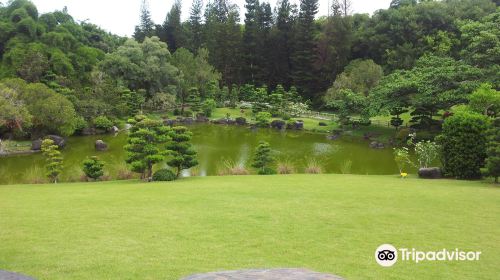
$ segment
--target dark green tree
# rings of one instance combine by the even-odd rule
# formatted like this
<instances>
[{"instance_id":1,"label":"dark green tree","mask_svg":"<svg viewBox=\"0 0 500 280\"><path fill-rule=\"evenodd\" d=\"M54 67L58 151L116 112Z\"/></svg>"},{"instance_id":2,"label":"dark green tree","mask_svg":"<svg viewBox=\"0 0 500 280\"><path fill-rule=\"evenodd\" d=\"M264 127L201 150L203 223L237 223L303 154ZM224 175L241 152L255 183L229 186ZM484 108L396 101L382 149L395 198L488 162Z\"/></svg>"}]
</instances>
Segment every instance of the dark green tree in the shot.
<instances>
[{"instance_id":1,"label":"dark green tree","mask_svg":"<svg viewBox=\"0 0 500 280\"><path fill-rule=\"evenodd\" d=\"M276 174L276 172L271 165L274 163L275 159L273 155L273 151L271 148L269 143L264 141L260 141L258 146L255 151L254 160L251 167L258 168L258 175L267 175Z\"/></svg>"},{"instance_id":2,"label":"dark green tree","mask_svg":"<svg viewBox=\"0 0 500 280\"><path fill-rule=\"evenodd\" d=\"M155 34L155 25L151 17L151 14L149 8L149 4L147 0L142 0L140 14L140 24L135 27L135 31L133 35L134 39L140 42L144 41L145 38L154 36Z\"/></svg>"},{"instance_id":3,"label":"dark green tree","mask_svg":"<svg viewBox=\"0 0 500 280\"><path fill-rule=\"evenodd\" d=\"M298 20L296 27L292 58L292 72L293 82L303 96L308 99L314 99L315 97L317 83L314 62L318 59L315 50L315 41L314 36L316 31L314 19L318 9L318 0L300 0L300 10Z\"/></svg>"},{"instance_id":4,"label":"dark green tree","mask_svg":"<svg viewBox=\"0 0 500 280\"><path fill-rule=\"evenodd\" d=\"M176 176L179 177L182 170L188 169L199 164L196 158L197 154L193 148L190 142L192 134L186 127L178 126L180 127L173 127L173 133L171 133L171 142L167 146L167 150L169 154L169 158L166 163L171 167L176 169Z\"/></svg>"},{"instance_id":5,"label":"dark green tree","mask_svg":"<svg viewBox=\"0 0 500 280\"><path fill-rule=\"evenodd\" d=\"M487 156L486 161L486 166L487 175L494 178L496 183L498 183L498 178L500 175L500 118L496 118L493 122L492 126L488 132Z\"/></svg>"},{"instance_id":6,"label":"dark green tree","mask_svg":"<svg viewBox=\"0 0 500 280\"><path fill-rule=\"evenodd\" d=\"M132 120L133 125L129 133L127 143L124 148L127 152L126 162L130 167L132 171L141 174L141 179L151 181L152 177L153 165L157 163L161 162L165 159L166 153L164 146L167 142L169 140L170 128L164 125L162 121L158 120L153 120L140 116Z\"/></svg>"}]
</instances>

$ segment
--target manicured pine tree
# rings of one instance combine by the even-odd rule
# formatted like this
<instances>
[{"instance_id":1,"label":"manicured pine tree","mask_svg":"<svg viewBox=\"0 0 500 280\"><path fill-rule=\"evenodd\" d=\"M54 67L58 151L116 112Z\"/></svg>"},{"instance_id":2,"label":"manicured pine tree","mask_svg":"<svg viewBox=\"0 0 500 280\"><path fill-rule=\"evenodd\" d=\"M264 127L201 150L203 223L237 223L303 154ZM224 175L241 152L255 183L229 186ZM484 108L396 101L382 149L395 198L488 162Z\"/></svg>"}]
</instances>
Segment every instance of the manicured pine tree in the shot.
<instances>
[{"instance_id":1,"label":"manicured pine tree","mask_svg":"<svg viewBox=\"0 0 500 280\"><path fill-rule=\"evenodd\" d=\"M198 88L194 87L193 87L189 89L189 93L188 97L187 102L190 107L190 110L195 114L201 110L201 105L200 94Z\"/></svg>"},{"instance_id":2,"label":"manicured pine tree","mask_svg":"<svg viewBox=\"0 0 500 280\"><path fill-rule=\"evenodd\" d=\"M277 172L272 168L272 164L275 160L274 155L273 157L273 152L268 142L262 141L261 141L256 149L254 159L252 166L253 167L258 169L258 174L263 175L267 175L274 174Z\"/></svg>"},{"instance_id":3,"label":"manicured pine tree","mask_svg":"<svg viewBox=\"0 0 500 280\"><path fill-rule=\"evenodd\" d=\"M59 150L59 146L55 144L52 139L46 139L42 141L41 149L46 161L45 167L46 169L46 175L50 180L51 182L56 183L60 174L62 171L63 163L63 159Z\"/></svg>"},{"instance_id":4,"label":"manicured pine tree","mask_svg":"<svg viewBox=\"0 0 500 280\"><path fill-rule=\"evenodd\" d=\"M173 133L171 133L171 140L167 146L167 150L170 157L167 162L169 166L176 169L176 176L179 177L182 170L188 169L197 165L198 165L197 157L197 153L193 148L190 142L192 134L187 128L182 126L173 127Z\"/></svg>"},{"instance_id":5,"label":"manicured pine tree","mask_svg":"<svg viewBox=\"0 0 500 280\"><path fill-rule=\"evenodd\" d=\"M104 175L104 169L103 171L104 166L104 162L101 160L96 156L93 156L83 161L83 168L82 166L83 171L87 177L94 180L98 180L100 178Z\"/></svg>"},{"instance_id":6,"label":"manicured pine tree","mask_svg":"<svg viewBox=\"0 0 500 280\"><path fill-rule=\"evenodd\" d=\"M166 153L164 149L164 145L169 139L170 128L164 125L162 121L149 119L144 116L137 116L133 122L132 120L133 125L129 133L127 143L124 147L127 152L126 164L128 163L132 171L141 174L141 179L151 181L152 175L153 165L157 163L161 162L165 159Z\"/></svg>"}]
</instances>

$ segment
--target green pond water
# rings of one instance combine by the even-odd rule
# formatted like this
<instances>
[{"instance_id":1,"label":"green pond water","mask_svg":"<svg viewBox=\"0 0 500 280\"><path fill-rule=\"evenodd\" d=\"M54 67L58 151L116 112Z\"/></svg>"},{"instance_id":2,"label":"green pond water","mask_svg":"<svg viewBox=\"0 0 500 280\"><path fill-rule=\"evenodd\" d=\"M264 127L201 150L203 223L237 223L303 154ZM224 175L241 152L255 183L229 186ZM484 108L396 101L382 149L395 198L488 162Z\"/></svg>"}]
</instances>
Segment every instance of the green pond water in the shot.
<instances>
[{"instance_id":1,"label":"green pond water","mask_svg":"<svg viewBox=\"0 0 500 280\"><path fill-rule=\"evenodd\" d=\"M260 140L268 141L276 152L278 160L292 162L298 172L303 172L308 161L314 160L321 165L324 173L381 174L397 174L398 170L393 158L392 149L383 149L377 150L369 148L369 142L360 138L345 137L333 141L326 138L325 134L291 131L279 131L268 129L258 129L254 130L242 127L217 125L194 125L189 127L193 133L193 143L198 153L199 166L193 170L193 174L201 176L217 175L219 170L228 162L241 165L250 166L254 151ZM120 133L116 135L106 135L71 137L68 139L66 147L62 150L64 158L64 169L61 179L65 181L76 181L82 176L81 163L88 156L96 155L106 162L106 172L113 178L121 170L126 169L124 147L127 137L126 133ZM0 157L0 184L27 183L33 182L35 178L43 177L43 168L44 160L41 154L33 154L18 156ZM108 145L109 149L103 152L95 152L94 144L97 139L103 139ZM183 174L189 176L189 171Z\"/></svg>"}]
</instances>

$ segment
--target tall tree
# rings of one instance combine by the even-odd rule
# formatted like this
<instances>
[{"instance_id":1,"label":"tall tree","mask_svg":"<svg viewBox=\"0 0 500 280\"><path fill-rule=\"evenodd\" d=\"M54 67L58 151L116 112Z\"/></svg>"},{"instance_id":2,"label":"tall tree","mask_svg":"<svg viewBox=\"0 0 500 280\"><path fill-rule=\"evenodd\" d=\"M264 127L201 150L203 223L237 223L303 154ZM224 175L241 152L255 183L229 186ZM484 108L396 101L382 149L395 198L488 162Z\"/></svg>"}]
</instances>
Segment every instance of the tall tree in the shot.
<instances>
[{"instance_id":1,"label":"tall tree","mask_svg":"<svg viewBox=\"0 0 500 280\"><path fill-rule=\"evenodd\" d=\"M258 0L245 0L245 6L246 10L245 17L245 29L243 35L243 44L242 49L243 66L242 73L244 82L249 83L256 84L256 74L260 71L259 66L258 56L259 46L258 36L259 32L259 15L260 5Z\"/></svg>"},{"instance_id":2,"label":"tall tree","mask_svg":"<svg viewBox=\"0 0 500 280\"><path fill-rule=\"evenodd\" d=\"M294 51L292 57L293 61L292 68L292 75L294 83L305 98L310 99L315 99L314 93L316 92L316 75L314 67L314 61L316 61L315 42L314 38L315 34L315 25L314 18L318 10L318 0L300 0L300 10L294 40Z\"/></svg>"},{"instance_id":3,"label":"tall tree","mask_svg":"<svg viewBox=\"0 0 500 280\"><path fill-rule=\"evenodd\" d=\"M168 13L159 33L161 40L167 43L167 45L171 53L175 52L179 48L186 45L186 34L183 25L181 21L181 14L182 4L180 0L176 0Z\"/></svg>"},{"instance_id":4,"label":"tall tree","mask_svg":"<svg viewBox=\"0 0 500 280\"><path fill-rule=\"evenodd\" d=\"M271 31L270 38L271 41L269 45L272 46L268 51L271 57L270 61L271 63L269 77L270 78L269 83L270 88L274 88L276 85L281 84L286 88L292 86L291 74L292 62L291 58L293 39L293 28L296 18L295 14L296 12L296 6L291 4L288 0L281 0L276 8L275 13L276 21Z\"/></svg>"},{"instance_id":5,"label":"tall tree","mask_svg":"<svg viewBox=\"0 0 500 280\"><path fill-rule=\"evenodd\" d=\"M140 24L135 27L135 31L133 35L133 36L137 41L142 42L146 37L150 37L155 35L155 25L151 17L151 13L150 13L148 0L143 0L141 4L140 17Z\"/></svg>"},{"instance_id":6,"label":"tall tree","mask_svg":"<svg viewBox=\"0 0 500 280\"><path fill-rule=\"evenodd\" d=\"M198 49L202 46L203 40L203 25L202 20L203 0L193 0L193 2L190 11L190 16L188 22L188 27L190 35L189 46L190 51L194 53L198 51Z\"/></svg>"},{"instance_id":7,"label":"tall tree","mask_svg":"<svg viewBox=\"0 0 500 280\"><path fill-rule=\"evenodd\" d=\"M212 3L207 4L205 12L205 37L207 48L210 54L210 63L215 66L218 71L222 74L222 85L232 86L232 84L239 84L240 80L241 58L241 29L239 25L239 13L237 5L233 4L227 0L217 0Z\"/></svg>"}]
</instances>

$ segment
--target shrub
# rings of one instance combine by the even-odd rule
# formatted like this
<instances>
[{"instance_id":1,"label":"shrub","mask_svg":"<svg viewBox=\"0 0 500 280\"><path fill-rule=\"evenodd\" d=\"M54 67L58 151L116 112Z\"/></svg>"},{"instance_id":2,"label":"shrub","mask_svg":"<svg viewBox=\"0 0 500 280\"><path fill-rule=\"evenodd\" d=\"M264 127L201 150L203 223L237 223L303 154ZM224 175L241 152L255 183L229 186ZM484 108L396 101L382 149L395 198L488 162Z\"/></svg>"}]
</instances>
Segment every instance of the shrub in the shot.
<instances>
[{"instance_id":1,"label":"shrub","mask_svg":"<svg viewBox=\"0 0 500 280\"><path fill-rule=\"evenodd\" d=\"M343 174L350 174L351 172L352 165L352 161L348 159L343 162L340 167L340 172Z\"/></svg>"},{"instance_id":2,"label":"shrub","mask_svg":"<svg viewBox=\"0 0 500 280\"><path fill-rule=\"evenodd\" d=\"M445 174L460 179L477 179L481 177L480 169L484 164L486 156L486 145L487 141L485 133L488 127L488 121L487 117L474 113L464 111L456 114L446 119L444 123L442 133L438 138L438 142L442 147L442 161Z\"/></svg>"},{"instance_id":3,"label":"shrub","mask_svg":"<svg viewBox=\"0 0 500 280\"><path fill-rule=\"evenodd\" d=\"M305 173L310 174L319 174L323 173L323 169L320 163L315 159L309 159L306 166L305 171Z\"/></svg>"},{"instance_id":4,"label":"shrub","mask_svg":"<svg viewBox=\"0 0 500 280\"><path fill-rule=\"evenodd\" d=\"M113 122L110 120L105 116L99 116L95 118L93 122L95 127L99 129L108 130L113 126Z\"/></svg>"},{"instance_id":5,"label":"shrub","mask_svg":"<svg viewBox=\"0 0 500 280\"><path fill-rule=\"evenodd\" d=\"M244 165L233 162L235 161L226 160L224 161L223 161L222 165L223 166L218 168L218 174L219 176L238 175L249 175L250 173Z\"/></svg>"},{"instance_id":6,"label":"shrub","mask_svg":"<svg viewBox=\"0 0 500 280\"><path fill-rule=\"evenodd\" d=\"M193 112L190 110L185 110L183 114L183 117L189 117L187 118L192 117L193 117Z\"/></svg>"},{"instance_id":7,"label":"shrub","mask_svg":"<svg viewBox=\"0 0 500 280\"><path fill-rule=\"evenodd\" d=\"M261 127L268 127L270 123L270 121L272 117L271 113L267 112L259 112L258 114L257 112L256 119L257 125Z\"/></svg>"},{"instance_id":8,"label":"shrub","mask_svg":"<svg viewBox=\"0 0 500 280\"><path fill-rule=\"evenodd\" d=\"M280 174L290 174L295 173L295 168L292 162L288 160L286 160L278 163L277 168L277 173Z\"/></svg>"},{"instance_id":9,"label":"shrub","mask_svg":"<svg viewBox=\"0 0 500 280\"><path fill-rule=\"evenodd\" d=\"M153 181L173 181L177 179L177 177L175 173L168 169L160 169L153 174Z\"/></svg>"},{"instance_id":10,"label":"shrub","mask_svg":"<svg viewBox=\"0 0 500 280\"><path fill-rule=\"evenodd\" d=\"M429 167L432 163L439 155L440 148L439 145L434 142L428 141L419 141L415 146L415 154L416 154L420 169L421 168L425 168Z\"/></svg>"},{"instance_id":11,"label":"shrub","mask_svg":"<svg viewBox=\"0 0 500 280\"><path fill-rule=\"evenodd\" d=\"M98 157L94 156L92 156L92 157L83 161L83 171L87 177L93 179L93 180L97 180L98 179L104 175L103 166L104 168L104 162L99 159Z\"/></svg>"},{"instance_id":12,"label":"shrub","mask_svg":"<svg viewBox=\"0 0 500 280\"><path fill-rule=\"evenodd\" d=\"M177 108L176 107L173 111L173 115L175 116L179 116L180 114L180 110Z\"/></svg>"},{"instance_id":13,"label":"shrub","mask_svg":"<svg viewBox=\"0 0 500 280\"><path fill-rule=\"evenodd\" d=\"M399 172L400 174L404 172L406 167L410 165L411 163L409 152L408 148L404 147L402 148L394 148L394 158L399 170Z\"/></svg>"}]
</instances>

